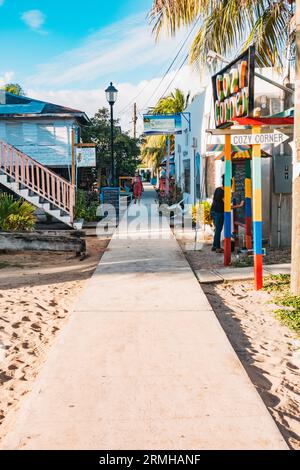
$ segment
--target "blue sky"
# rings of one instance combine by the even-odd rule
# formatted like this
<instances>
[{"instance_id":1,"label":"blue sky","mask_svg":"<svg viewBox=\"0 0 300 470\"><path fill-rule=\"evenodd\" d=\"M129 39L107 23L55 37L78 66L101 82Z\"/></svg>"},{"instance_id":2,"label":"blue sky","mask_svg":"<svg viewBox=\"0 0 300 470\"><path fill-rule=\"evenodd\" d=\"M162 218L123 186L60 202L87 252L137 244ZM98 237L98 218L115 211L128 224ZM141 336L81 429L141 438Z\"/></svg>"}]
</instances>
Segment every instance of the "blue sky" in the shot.
<instances>
[{"instance_id":1,"label":"blue sky","mask_svg":"<svg viewBox=\"0 0 300 470\"><path fill-rule=\"evenodd\" d=\"M137 1L131 0L118 0L109 2L100 0L86 0L80 3L72 0L54 0L50 1L42 0L0 0L0 36L1 44L7 44L6 48L1 47L1 68L3 73L3 67L10 70L14 70L21 78L34 70L39 63L45 63L65 51L79 46L88 36L108 26L139 12L143 18L151 5L151 0L141 0ZM39 22L39 12L42 23L40 27L31 22L36 18ZM25 16L31 12L31 16Z\"/></svg>"},{"instance_id":2,"label":"blue sky","mask_svg":"<svg viewBox=\"0 0 300 470\"><path fill-rule=\"evenodd\" d=\"M136 94L142 92L137 101L140 108L148 101L153 106L172 77L171 71L154 96L153 92L160 82L160 78L167 68L187 33L183 31L174 39L163 37L159 43L155 42L146 18L152 2L151 0L115 0L110 2L99 0L86 0L80 3L73 0L0 0L0 38L1 44L0 85L8 81L15 81L22 85L27 95L79 108L90 114L94 114L98 107L105 105L104 89L110 81L114 82L120 90L119 98L116 110L122 110ZM174 83L185 89L191 85L190 68L185 68ZM187 51L188 45L174 65L174 71L180 64ZM131 110L122 118L126 127Z\"/></svg>"}]
</instances>

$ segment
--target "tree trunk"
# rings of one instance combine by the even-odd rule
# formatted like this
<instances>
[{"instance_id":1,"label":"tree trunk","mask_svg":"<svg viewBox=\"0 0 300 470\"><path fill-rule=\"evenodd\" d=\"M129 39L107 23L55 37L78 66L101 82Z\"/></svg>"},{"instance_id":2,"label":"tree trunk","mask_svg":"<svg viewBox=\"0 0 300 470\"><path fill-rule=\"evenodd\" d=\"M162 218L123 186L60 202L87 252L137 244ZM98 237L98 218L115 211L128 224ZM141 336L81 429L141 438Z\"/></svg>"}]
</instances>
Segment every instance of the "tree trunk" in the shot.
<instances>
[{"instance_id":1,"label":"tree trunk","mask_svg":"<svg viewBox=\"0 0 300 470\"><path fill-rule=\"evenodd\" d=\"M293 200L292 223L292 258L291 281L291 291L296 295L300 295L300 109L299 105L300 93L300 0L297 0L296 5L296 47L297 51L296 62L296 72L295 95L295 125L294 129L295 143L295 147L293 167Z\"/></svg>"}]
</instances>

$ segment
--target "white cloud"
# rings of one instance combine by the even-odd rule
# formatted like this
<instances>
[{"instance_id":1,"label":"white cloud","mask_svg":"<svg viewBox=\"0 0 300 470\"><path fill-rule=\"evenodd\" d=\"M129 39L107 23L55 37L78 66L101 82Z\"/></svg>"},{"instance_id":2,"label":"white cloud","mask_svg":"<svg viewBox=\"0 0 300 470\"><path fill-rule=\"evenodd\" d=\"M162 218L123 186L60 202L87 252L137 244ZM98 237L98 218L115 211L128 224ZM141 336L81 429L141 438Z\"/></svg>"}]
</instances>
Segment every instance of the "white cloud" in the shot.
<instances>
[{"instance_id":1,"label":"white cloud","mask_svg":"<svg viewBox=\"0 0 300 470\"><path fill-rule=\"evenodd\" d=\"M87 37L80 47L68 51L54 58L49 63L40 65L35 75L27 78L24 84L29 96L82 110L91 116L101 107L108 107L104 90L111 79L120 92L115 107L115 115L120 118L123 130L131 130L133 99L137 102L139 112L138 129L142 132L142 120L140 115L145 111L145 106L154 106L171 82L168 92L179 86L184 92L197 93L203 85L200 80L200 75L191 66L185 65L176 76L176 71L187 52L193 37L189 38L173 67L173 68L160 85L161 77L175 56L187 34L185 30L174 38L163 38L156 43L146 23L146 14L141 14L124 19ZM148 77L141 81L136 77ZM160 70L156 77L155 70Z\"/></svg>"},{"instance_id":2,"label":"white cloud","mask_svg":"<svg viewBox=\"0 0 300 470\"><path fill-rule=\"evenodd\" d=\"M0 75L0 86L3 86L7 84L7 83L11 83L14 79L15 75L15 72L13 71L7 71L2 74L4 75Z\"/></svg>"},{"instance_id":3,"label":"white cloud","mask_svg":"<svg viewBox=\"0 0 300 470\"><path fill-rule=\"evenodd\" d=\"M129 83L120 83L116 84L119 92L117 101L115 105L115 117L120 119L122 129L128 131L132 131L132 126L133 104L131 104L136 96L140 93L136 100L139 113L138 118L138 129L141 134L142 130L142 123L141 114L146 111L145 104L149 101L149 106L154 106L173 78L176 72L171 72L165 78L162 84L154 95L153 94L161 80L161 77L157 77L151 80L143 80L137 85ZM93 116L98 109L102 107L108 107L106 100L104 89L92 89L78 90L64 89L47 91L35 88L28 89L28 96L35 98L64 105L78 109L86 112L89 116ZM203 80L201 83L199 74L192 67L188 66L183 67L174 80L171 85L168 93L176 87L180 88L186 93L190 91L192 95L200 91L203 86Z\"/></svg>"},{"instance_id":4,"label":"white cloud","mask_svg":"<svg viewBox=\"0 0 300 470\"><path fill-rule=\"evenodd\" d=\"M33 30L40 32L42 31L42 26L44 25L46 18L45 14L42 11L38 10L31 10L24 12L21 16L21 18L28 27Z\"/></svg>"},{"instance_id":5,"label":"white cloud","mask_svg":"<svg viewBox=\"0 0 300 470\"><path fill-rule=\"evenodd\" d=\"M1 7L4 3L4 0L0 0L0 5Z\"/></svg>"},{"instance_id":6,"label":"white cloud","mask_svg":"<svg viewBox=\"0 0 300 470\"><path fill-rule=\"evenodd\" d=\"M167 60L172 60L177 50L181 39L187 34L183 30L176 39L166 38L156 43L146 22L145 14L140 14L126 19L102 29L88 37L81 46L56 57L48 63L39 65L36 75L28 78L28 85L59 88L76 84L82 84L87 83L108 81L113 77L134 75L135 71L148 70L150 74L154 63L155 67L164 66Z\"/></svg>"}]
</instances>

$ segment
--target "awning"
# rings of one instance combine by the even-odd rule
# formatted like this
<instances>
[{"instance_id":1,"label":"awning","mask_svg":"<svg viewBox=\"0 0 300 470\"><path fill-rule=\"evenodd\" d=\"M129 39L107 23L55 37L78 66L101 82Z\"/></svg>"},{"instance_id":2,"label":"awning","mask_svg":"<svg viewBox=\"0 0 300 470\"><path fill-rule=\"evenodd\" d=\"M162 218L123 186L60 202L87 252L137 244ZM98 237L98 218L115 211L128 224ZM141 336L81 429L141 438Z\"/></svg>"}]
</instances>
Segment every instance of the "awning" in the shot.
<instances>
[{"instance_id":1,"label":"awning","mask_svg":"<svg viewBox=\"0 0 300 470\"><path fill-rule=\"evenodd\" d=\"M240 160L251 159L252 157L252 148L248 147L250 148L247 150L236 152L233 151L232 154L232 161L236 160ZM215 158L215 161L222 160L224 160L225 157L224 152L220 152ZM261 151L261 157L264 158L269 158L272 156L266 152L262 150Z\"/></svg>"},{"instance_id":2,"label":"awning","mask_svg":"<svg viewBox=\"0 0 300 470\"><path fill-rule=\"evenodd\" d=\"M223 152L225 147L224 144L208 144L206 150L208 152ZM250 149L250 146L246 145L242 145L236 146L237 145L232 145L232 151L235 152L242 152Z\"/></svg>"}]
</instances>

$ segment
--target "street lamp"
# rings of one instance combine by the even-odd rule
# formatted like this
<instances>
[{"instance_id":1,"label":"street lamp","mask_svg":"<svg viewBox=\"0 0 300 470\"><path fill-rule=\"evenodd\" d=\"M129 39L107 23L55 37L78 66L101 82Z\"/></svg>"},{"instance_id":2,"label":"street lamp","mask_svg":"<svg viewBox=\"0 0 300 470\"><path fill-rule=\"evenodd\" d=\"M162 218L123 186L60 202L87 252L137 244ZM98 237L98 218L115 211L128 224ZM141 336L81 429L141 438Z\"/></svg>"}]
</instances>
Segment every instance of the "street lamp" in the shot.
<instances>
[{"instance_id":1,"label":"street lamp","mask_svg":"<svg viewBox=\"0 0 300 470\"><path fill-rule=\"evenodd\" d=\"M111 143L111 185L114 186L115 184L115 174L114 153L114 145L113 124L113 107L117 99L118 90L114 87L112 82L111 82L109 87L105 90L107 102L108 102L110 106L111 128L111 133L110 137Z\"/></svg>"}]
</instances>

